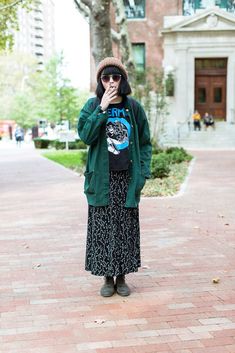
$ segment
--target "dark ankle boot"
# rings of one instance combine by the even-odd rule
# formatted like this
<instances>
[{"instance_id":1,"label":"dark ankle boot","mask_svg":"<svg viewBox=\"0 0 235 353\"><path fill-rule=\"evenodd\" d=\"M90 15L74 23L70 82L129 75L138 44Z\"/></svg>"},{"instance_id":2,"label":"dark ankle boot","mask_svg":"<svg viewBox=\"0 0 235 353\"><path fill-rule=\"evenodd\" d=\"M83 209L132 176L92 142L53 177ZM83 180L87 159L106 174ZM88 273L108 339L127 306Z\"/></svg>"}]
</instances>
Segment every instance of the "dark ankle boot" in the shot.
<instances>
[{"instance_id":1,"label":"dark ankle boot","mask_svg":"<svg viewBox=\"0 0 235 353\"><path fill-rule=\"evenodd\" d=\"M101 288L100 292L101 296L105 297L109 297L113 295L115 291L114 285L114 281L113 277L107 276L105 276L104 279L105 279L105 283L104 284Z\"/></svg>"},{"instance_id":2,"label":"dark ankle boot","mask_svg":"<svg viewBox=\"0 0 235 353\"><path fill-rule=\"evenodd\" d=\"M124 275L120 275L116 277L116 290L119 295L124 296L129 296L130 294L130 290L128 286L125 282L125 277Z\"/></svg>"}]
</instances>

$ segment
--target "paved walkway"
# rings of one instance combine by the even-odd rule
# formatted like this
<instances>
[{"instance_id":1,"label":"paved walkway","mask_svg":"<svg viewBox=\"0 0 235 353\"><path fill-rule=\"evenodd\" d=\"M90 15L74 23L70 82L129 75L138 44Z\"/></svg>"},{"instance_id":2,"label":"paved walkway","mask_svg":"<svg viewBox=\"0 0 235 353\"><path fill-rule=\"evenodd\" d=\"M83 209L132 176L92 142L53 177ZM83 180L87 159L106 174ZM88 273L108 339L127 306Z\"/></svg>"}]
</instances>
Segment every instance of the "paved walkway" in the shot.
<instances>
[{"instance_id":1,"label":"paved walkway","mask_svg":"<svg viewBox=\"0 0 235 353\"><path fill-rule=\"evenodd\" d=\"M181 196L170 198L143 199L141 205L142 245L142 267L139 272L128 276L132 294L128 299L116 296L106 299L99 296L99 290L102 280L83 271L87 208L83 191L83 179L72 172L41 157L37 151L25 146L18 148L0 143L0 181L1 185L0 216L0 353L188 353L235 353L235 158L233 151L193 152L196 158L184 192ZM213 279L218 279L219 283L213 283Z\"/></svg>"}]
</instances>

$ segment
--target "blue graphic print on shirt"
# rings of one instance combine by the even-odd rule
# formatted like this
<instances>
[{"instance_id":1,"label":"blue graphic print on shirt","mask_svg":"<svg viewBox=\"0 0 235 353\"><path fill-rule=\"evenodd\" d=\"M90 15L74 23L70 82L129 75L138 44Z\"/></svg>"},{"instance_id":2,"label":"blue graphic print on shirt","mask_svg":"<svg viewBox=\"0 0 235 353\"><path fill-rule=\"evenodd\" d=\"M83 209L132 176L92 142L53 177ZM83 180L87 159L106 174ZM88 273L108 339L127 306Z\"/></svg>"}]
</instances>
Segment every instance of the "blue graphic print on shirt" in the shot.
<instances>
[{"instance_id":1,"label":"blue graphic print on shirt","mask_svg":"<svg viewBox=\"0 0 235 353\"><path fill-rule=\"evenodd\" d=\"M114 105L108 109L108 118L106 126L106 130L107 142L110 159L110 170L124 170L128 169L129 161L129 139L131 131L131 126L129 122L129 118L124 108L122 103Z\"/></svg>"}]
</instances>

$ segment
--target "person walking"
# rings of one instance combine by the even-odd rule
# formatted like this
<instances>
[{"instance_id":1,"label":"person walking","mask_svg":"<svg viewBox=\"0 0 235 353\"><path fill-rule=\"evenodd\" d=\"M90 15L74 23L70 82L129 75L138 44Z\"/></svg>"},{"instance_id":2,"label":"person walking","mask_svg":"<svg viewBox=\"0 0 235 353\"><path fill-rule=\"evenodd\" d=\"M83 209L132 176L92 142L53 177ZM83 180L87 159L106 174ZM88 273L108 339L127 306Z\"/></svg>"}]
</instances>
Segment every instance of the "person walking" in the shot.
<instances>
[{"instance_id":1,"label":"person walking","mask_svg":"<svg viewBox=\"0 0 235 353\"><path fill-rule=\"evenodd\" d=\"M20 148L21 144L21 143L24 139L24 132L22 127L21 129L21 127L17 125L15 129L15 138L17 146L19 146Z\"/></svg>"},{"instance_id":2,"label":"person walking","mask_svg":"<svg viewBox=\"0 0 235 353\"><path fill-rule=\"evenodd\" d=\"M150 178L150 165L152 149L150 139L149 127L145 112L140 103L128 96L132 93L128 80L128 74L125 67L119 59L114 57L107 57L98 64L96 77L97 81L96 97L89 99L81 111L78 123L78 133L80 137L89 147L85 176L84 190L88 203L88 216L85 269L94 275L104 277L104 282L99 293L105 297L111 297L115 292L122 296L130 295L130 289L126 282L126 275L133 272L137 272L141 265L140 248L139 204L141 191L144 186L146 179Z\"/></svg>"}]
</instances>

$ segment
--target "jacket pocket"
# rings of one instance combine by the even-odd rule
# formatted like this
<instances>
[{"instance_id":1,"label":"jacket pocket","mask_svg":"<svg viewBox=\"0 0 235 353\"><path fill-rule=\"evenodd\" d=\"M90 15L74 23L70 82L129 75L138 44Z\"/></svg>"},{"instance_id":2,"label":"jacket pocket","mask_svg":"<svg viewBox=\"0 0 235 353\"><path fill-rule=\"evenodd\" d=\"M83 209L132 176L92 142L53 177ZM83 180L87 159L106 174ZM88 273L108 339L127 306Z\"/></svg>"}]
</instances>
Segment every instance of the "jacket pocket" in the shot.
<instances>
[{"instance_id":1,"label":"jacket pocket","mask_svg":"<svg viewBox=\"0 0 235 353\"><path fill-rule=\"evenodd\" d=\"M95 193L95 176L93 171L89 172L85 172L84 175L85 176L84 191L86 193Z\"/></svg>"},{"instance_id":2,"label":"jacket pocket","mask_svg":"<svg viewBox=\"0 0 235 353\"><path fill-rule=\"evenodd\" d=\"M146 181L146 178L141 174L139 174L137 181L136 192L137 194L140 193L144 186Z\"/></svg>"}]
</instances>

